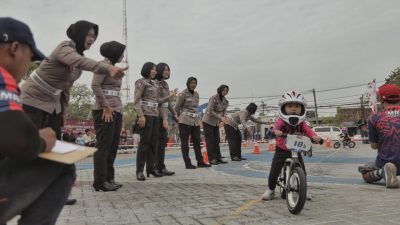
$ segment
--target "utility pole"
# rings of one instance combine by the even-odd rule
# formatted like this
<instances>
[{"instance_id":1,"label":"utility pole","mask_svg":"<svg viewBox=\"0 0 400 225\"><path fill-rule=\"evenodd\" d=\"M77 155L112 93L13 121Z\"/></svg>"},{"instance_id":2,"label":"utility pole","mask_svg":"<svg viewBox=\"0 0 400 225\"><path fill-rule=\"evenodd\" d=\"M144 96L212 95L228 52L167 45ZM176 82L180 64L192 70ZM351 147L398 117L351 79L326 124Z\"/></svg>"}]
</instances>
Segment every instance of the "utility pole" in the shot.
<instances>
[{"instance_id":1,"label":"utility pole","mask_svg":"<svg viewBox=\"0 0 400 225\"><path fill-rule=\"evenodd\" d=\"M265 114L264 115L265 110L265 105L264 101L261 101L262 113L264 116Z\"/></svg>"},{"instance_id":2,"label":"utility pole","mask_svg":"<svg viewBox=\"0 0 400 225\"><path fill-rule=\"evenodd\" d=\"M317 106L316 97L315 90L313 87L313 91L312 89L313 93L314 101L315 111L316 125L319 125L318 116Z\"/></svg>"},{"instance_id":3,"label":"utility pole","mask_svg":"<svg viewBox=\"0 0 400 225\"><path fill-rule=\"evenodd\" d=\"M360 99L361 103L361 123L365 122L364 121L364 103L363 105L364 99L364 95L362 94Z\"/></svg>"},{"instance_id":4,"label":"utility pole","mask_svg":"<svg viewBox=\"0 0 400 225\"><path fill-rule=\"evenodd\" d=\"M125 91L125 95L124 97L126 98L125 103L128 103L130 99L130 92L129 75L129 67L128 54L128 50L127 23L127 13L126 8L127 10L126 4L126 0L123 0L123 41L126 47L125 49L125 53L123 61L122 60L123 67L128 67L128 68L125 72L125 74L126 74L124 78L125 80L125 84L123 88L120 90Z\"/></svg>"}]
</instances>

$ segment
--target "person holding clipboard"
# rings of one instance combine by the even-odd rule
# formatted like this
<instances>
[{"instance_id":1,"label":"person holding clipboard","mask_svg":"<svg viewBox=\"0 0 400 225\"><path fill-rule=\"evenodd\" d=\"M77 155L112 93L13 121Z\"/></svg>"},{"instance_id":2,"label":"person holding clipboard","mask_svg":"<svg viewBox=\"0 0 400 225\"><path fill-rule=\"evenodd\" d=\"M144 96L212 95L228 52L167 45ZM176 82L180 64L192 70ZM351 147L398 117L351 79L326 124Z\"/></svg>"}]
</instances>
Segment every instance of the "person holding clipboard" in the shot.
<instances>
[{"instance_id":1,"label":"person holding clipboard","mask_svg":"<svg viewBox=\"0 0 400 225\"><path fill-rule=\"evenodd\" d=\"M39 130L23 110L17 85L28 70L31 61L40 60L46 58L36 47L30 28L24 23L9 17L0 17L0 137L0 224L4 224L15 216L20 215L19 224L55 224L71 190L72 185L75 179L75 167L38 158L39 153L50 152L55 144L56 138L55 131L47 127Z\"/></svg>"}]
</instances>

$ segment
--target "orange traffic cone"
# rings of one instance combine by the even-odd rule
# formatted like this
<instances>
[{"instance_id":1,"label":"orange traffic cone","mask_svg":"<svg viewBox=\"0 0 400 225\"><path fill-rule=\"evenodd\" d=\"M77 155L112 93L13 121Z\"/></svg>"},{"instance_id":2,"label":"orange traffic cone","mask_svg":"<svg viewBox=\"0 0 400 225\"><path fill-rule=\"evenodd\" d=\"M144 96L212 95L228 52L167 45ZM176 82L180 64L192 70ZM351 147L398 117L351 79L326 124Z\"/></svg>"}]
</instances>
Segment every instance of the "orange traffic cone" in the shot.
<instances>
[{"instance_id":1,"label":"orange traffic cone","mask_svg":"<svg viewBox=\"0 0 400 225\"><path fill-rule=\"evenodd\" d=\"M274 150L274 145L271 141L269 144L269 147L268 151L273 152Z\"/></svg>"},{"instance_id":2,"label":"orange traffic cone","mask_svg":"<svg viewBox=\"0 0 400 225\"><path fill-rule=\"evenodd\" d=\"M255 142L254 145L253 154L260 154L260 150L259 147L258 142Z\"/></svg>"},{"instance_id":3,"label":"orange traffic cone","mask_svg":"<svg viewBox=\"0 0 400 225\"><path fill-rule=\"evenodd\" d=\"M172 147L173 145L173 138L171 137L170 136L167 143L167 147Z\"/></svg>"},{"instance_id":4,"label":"orange traffic cone","mask_svg":"<svg viewBox=\"0 0 400 225\"><path fill-rule=\"evenodd\" d=\"M331 144L331 140L328 138L326 138L325 145L326 148L331 148L332 147Z\"/></svg>"},{"instance_id":5,"label":"orange traffic cone","mask_svg":"<svg viewBox=\"0 0 400 225\"><path fill-rule=\"evenodd\" d=\"M247 142L246 141L242 143L242 147L247 147Z\"/></svg>"},{"instance_id":6,"label":"orange traffic cone","mask_svg":"<svg viewBox=\"0 0 400 225\"><path fill-rule=\"evenodd\" d=\"M207 151L203 151L202 155L203 157L203 162L207 164L209 164L209 161Z\"/></svg>"}]
</instances>

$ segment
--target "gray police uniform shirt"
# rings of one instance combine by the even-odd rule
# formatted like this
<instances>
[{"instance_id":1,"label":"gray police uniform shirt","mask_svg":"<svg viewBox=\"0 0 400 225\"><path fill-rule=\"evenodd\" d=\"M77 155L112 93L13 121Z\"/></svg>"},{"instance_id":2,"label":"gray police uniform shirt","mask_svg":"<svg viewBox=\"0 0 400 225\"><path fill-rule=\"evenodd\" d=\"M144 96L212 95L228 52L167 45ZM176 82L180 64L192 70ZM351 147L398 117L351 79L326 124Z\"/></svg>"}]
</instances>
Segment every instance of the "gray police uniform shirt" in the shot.
<instances>
[{"instance_id":1,"label":"gray police uniform shirt","mask_svg":"<svg viewBox=\"0 0 400 225\"><path fill-rule=\"evenodd\" d=\"M226 114L227 107L230 105L228 101L224 96L221 101L218 94L212 96L209 100L208 107L206 111L202 121L210 125L214 126L218 126L219 123Z\"/></svg>"},{"instance_id":2,"label":"gray police uniform shirt","mask_svg":"<svg viewBox=\"0 0 400 225\"><path fill-rule=\"evenodd\" d=\"M120 94L122 82L122 79L114 78L106 74L94 73L92 81L91 87L95 96L95 102L92 108L94 110L100 110L106 107L110 107L117 112L122 113L122 104L121 97L116 94ZM111 62L107 59L105 59L101 62L111 65Z\"/></svg>"},{"instance_id":3,"label":"gray police uniform shirt","mask_svg":"<svg viewBox=\"0 0 400 225\"><path fill-rule=\"evenodd\" d=\"M158 80L159 92L159 103L160 103L159 107L163 107L162 113L159 118L166 119L168 118L168 113L167 108L171 113L172 115L176 115L176 113L169 98L169 95L170 91L169 86L167 82L163 80L159 81Z\"/></svg>"},{"instance_id":4,"label":"gray police uniform shirt","mask_svg":"<svg viewBox=\"0 0 400 225\"><path fill-rule=\"evenodd\" d=\"M199 95L195 90L193 94L187 89L183 90L178 96L177 101L175 106L175 110L178 116L179 123L180 123L192 126L200 126L201 121L198 113L197 110L199 103ZM186 114L185 112L187 112L191 114L191 115Z\"/></svg>"},{"instance_id":5,"label":"gray police uniform shirt","mask_svg":"<svg viewBox=\"0 0 400 225\"><path fill-rule=\"evenodd\" d=\"M162 116L163 111L162 107L158 107L159 95L159 88L156 81L148 79L142 78L135 82L134 103L134 108L136 112L137 112L139 117L146 115L147 116L155 116L157 117ZM151 106L144 104L146 103L157 104L157 106Z\"/></svg>"},{"instance_id":6,"label":"gray police uniform shirt","mask_svg":"<svg viewBox=\"0 0 400 225\"><path fill-rule=\"evenodd\" d=\"M257 119L246 110L242 110L234 113L228 116L228 120L226 124L231 126L236 129L238 129L238 125L241 124L242 124L244 129L247 127L246 124L247 121L250 120L256 123L266 123L262 121L258 119Z\"/></svg>"},{"instance_id":7,"label":"gray police uniform shirt","mask_svg":"<svg viewBox=\"0 0 400 225\"><path fill-rule=\"evenodd\" d=\"M54 89L61 91L61 93L52 92L42 86L39 85L32 80L32 74L24 83L21 88L21 97L22 103L39 109L49 113L65 113L68 104L70 93L70 89L76 80L81 76L82 70L91 71L97 73L107 73L109 65L85 57L77 53L74 41L63 41L58 45L48 57L48 58L43 61L38 68L34 71L43 82Z\"/></svg>"}]
</instances>

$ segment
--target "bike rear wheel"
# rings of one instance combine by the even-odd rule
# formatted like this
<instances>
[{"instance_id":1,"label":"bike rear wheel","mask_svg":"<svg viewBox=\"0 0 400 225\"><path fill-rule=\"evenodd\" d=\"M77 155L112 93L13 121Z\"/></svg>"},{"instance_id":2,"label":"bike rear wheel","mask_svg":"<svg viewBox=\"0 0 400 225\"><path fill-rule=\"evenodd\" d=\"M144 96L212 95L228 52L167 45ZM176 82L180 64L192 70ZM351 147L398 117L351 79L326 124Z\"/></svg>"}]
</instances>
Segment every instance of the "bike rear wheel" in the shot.
<instances>
[{"instance_id":1,"label":"bike rear wheel","mask_svg":"<svg viewBox=\"0 0 400 225\"><path fill-rule=\"evenodd\" d=\"M288 209L292 214L296 214L300 213L304 206L306 199L307 187L305 174L302 168L298 167L295 167L291 172L291 174L288 180L286 195L286 201Z\"/></svg>"},{"instance_id":2,"label":"bike rear wheel","mask_svg":"<svg viewBox=\"0 0 400 225\"><path fill-rule=\"evenodd\" d=\"M335 149L339 148L340 146L340 142L335 142L333 146Z\"/></svg>"}]
</instances>

